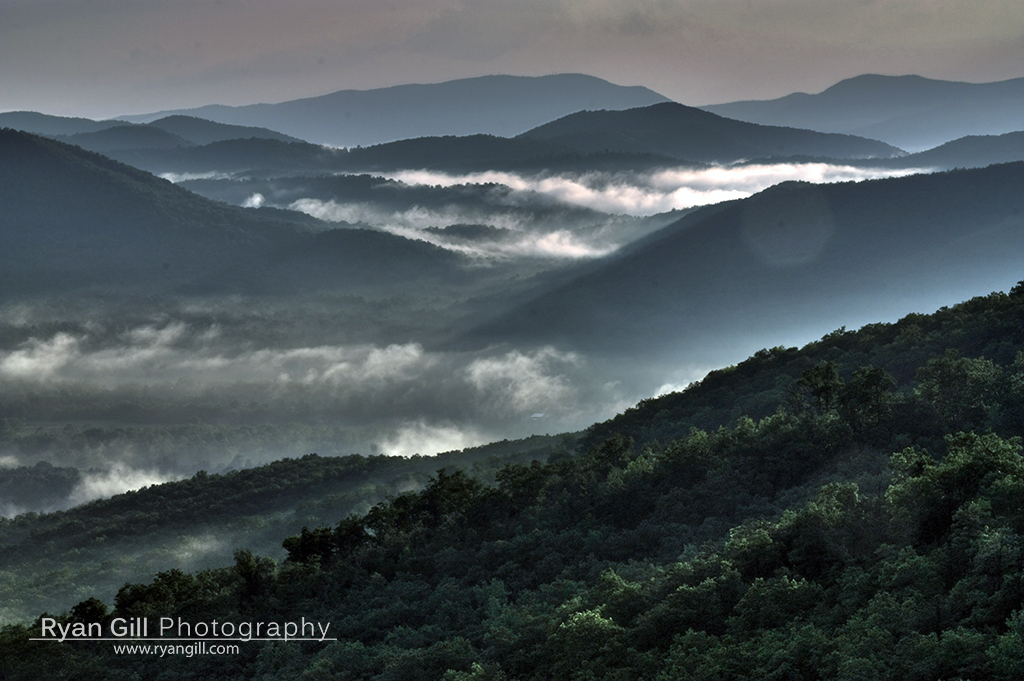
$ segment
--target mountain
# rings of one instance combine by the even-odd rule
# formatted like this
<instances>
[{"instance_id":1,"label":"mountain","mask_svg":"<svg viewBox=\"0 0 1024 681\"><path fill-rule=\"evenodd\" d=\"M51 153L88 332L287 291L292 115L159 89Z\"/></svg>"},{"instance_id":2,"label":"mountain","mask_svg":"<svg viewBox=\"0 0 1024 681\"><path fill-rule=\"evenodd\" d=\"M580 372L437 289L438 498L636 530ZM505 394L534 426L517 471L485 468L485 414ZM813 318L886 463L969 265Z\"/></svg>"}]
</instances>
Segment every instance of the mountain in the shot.
<instances>
[{"instance_id":1,"label":"mountain","mask_svg":"<svg viewBox=\"0 0 1024 681\"><path fill-rule=\"evenodd\" d=\"M157 128L185 139L197 145L205 145L216 142L237 139L248 139L253 138L274 140L291 143L303 142L303 140L265 128L257 127L225 124L185 115L172 115L151 122L145 125L152 128Z\"/></svg>"},{"instance_id":2,"label":"mountain","mask_svg":"<svg viewBox=\"0 0 1024 681\"><path fill-rule=\"evenodd\" d=\"M851 136L752 124L728 119L690 107L670 102L622 111L588 111L571 114L511 138L483 134L418 137L364 147L334 150L307 144L250 139L221 142L196 148L166 149L122 149L110 152L114 158L153 172L199 172L331 170L354 172L379 172L388 170L426 168L454 171L513 170L601 170L644 169L678 164L733 163L749 159L812 158L857 159L890 159L904 154L901 150L880 142Z\"/></svg>"},{"instance_id":3,"label":"mountain","mask_svg":"<svg viewBox=\"0 0 1024 681\"><path fill-rule=\"evenodd\" d=\"M428 168L460 172L507 169L525 171L567 171L645 169L679 164L679 160L663 154L619 152L582 153L560 144L520 137L512 139L481 134L464 136L423 137L348 149L337 149L299 142L290 143L261 139L239 139L216 142L199 147L181 147L172 149L140 148L113 149L106 152L112 158L152 173L227 173L247 171L262 175L277 175L301 172L378 172L400 169Z\"/></svg>"},{"instance_id":4,"label":"mountain","mask_svg":"<svg viewBox=\"0 0 1024 681\"><path fill-rule=\"evenodd\" d=\"M95 132L116 126L125 125L123 121L114 120L98 121L84 118L64 117L50 115L36 112L20 111L0 113L0 128L9 128L46 136L71 135L81 133Z\"/></svg>"},{"instance_id":5,"label":"mountain","mask_svg":"<svg viewBox=\"0 0 1024 681\"><path fill-rule=\"evenodd\" d=\"M183 114L228 124L266 127L316 143L350 147L425 136L466 135L477 133L512 136L558 117L584 109L622 109L669 101L664 97L646 88L617 86L600 79L578 74L562 74L539 77L491 76L456 80L435 84L414 84L367 90L345 90L326 95L274 104L257 104L235 107L213 105L191 109L121 117L131 122L148 122L173 114Z\"/></svg>"},{"instance_id":6,"label":"mountain","mask_svg":"<svg viewBox=\"0 0 1024 681\"><path fill-rule=\"evenodd\" d=\"M223 124L188 116L170 116L141 125L128 123L122 120L95 121L83 118L67 118L33 112L0 113L0 126L57 139L95 151L136 148L172 148L178 146L204 145L219 141L254 138L275 140L283 142L301 142L302 140L264 128Z\"/></svg>"},{"instance_id":7,"label":"mountain","mask_svg":"<svg viewBox=\"0 0 1024 681\"><path fill-rule=\"evenodd\" d=\"M485 345L496 342L549 344L618 356L647 356L652 367L660 356L694 367L719 366L755 350L751 343L775 345L818 335L845 324L856 324L936 306L944 299L1004 288L1021 277L1024 244L1024 162L977 169L844 184L782 183L749 198L702 208L598 264L582 276L484 324L464 342Z\"/></svg>"},{"instance_id":8,"label":"mountain","mask_svg":"<svg viewBox=\"0 0 1024 681\"><path fill-rule=\"evenodd\" d=\"M1024 78L980 84L934 80L912 75L904 76L863 75L842 81L818 94L795 93L775 100L734 102L700 107L705 110L734 119L768 125L781 125L820 131L858 135L884 141L909 151L921 151L967 135L997 135L1024 129Z\"/></svg>"},{"instance_id":9,"label":"mountain","mask_svg":"<svg viewBox=\"0 0 1024 681\"><path fill-rule=\"evenodd\" d=\"M990 165L1024 160L1024 131L998 135L968 136L951 141L934 148L893 159L884 164L889 167L953 169L954 168L980 168Z\"/></svg>"},{"instance_id":10,"label":"mountain","mask_svg":"<svg viewBox=\"0 0 1024 681\"><path fill-rule=\"evenodd\" d=\"M846 135L817 133L811 131L741 122L676 103L669 102L625 111L587 111L572 114L524 133L518 138L546 142L585 154L605 151L656 154L698 162L725 163L754 158L759 159L810 156L837 158L886 158L902 154L901 150L877 141Z\"/></svg>"},{"instance_id":11,"label":"mountain","mask_svg":"<svg viewBox=\"0 0 1024 681\"><path fill-rule=\"evenodd\" d=\"M96 153L104 153L120 149L171 149L192 146L192 142L177 135L159 128L140 125L127 125L124 124L92 132L83 132L54 138Z\"/></svg>"},{"instance_id":12,"label":"mountain","mask_svg":"<svg viewBox=\"0 0 1024 681\"><path fill-rule=\"evenodd\" d=\"M273 139L250 137L217 141L199 146L184 146L173 148L126 148L112 149L106 152L108 156L121 162L155 174L170 173L190 173L256 171L274 174L301 172L326 172L345 169L346 152L303 142L287 142Z\"/></svg>"},{"instance_id":13,"label":"mountain","mask_svg":"<svg viewBox=\"0 0 1024 681\"><path fill-rule=\"evenodd\" d=\"M301 288L380 284L422 275L450 273L459 258L436 247L379 232L354 229L335 229L298 213L237 208L200 197L152 175L74 146L12 130L0 130L0 206L0 279L5 293L70 290L82 286L100 286L139 292L259 291L280 286Z\"/></svg>"},{"instance_id":14,"label":"mountain","mask_svg":"<svg viewBox=\"0 0 1024 681\"><path fill-rule=\"evenodd\" d=\"M731 163L754 158L761 159L811 156L843 159L890 158L904 154L901 150L884 143L850 136L751 124L728 119L676 103L670 102L619 111L580 111L534 128L511 139L486 135L425 137L348 150L337 162L353 170L376 170L423 167L452 170L574 168L638 168L681 163Z\"/></svg>"}]
</instances>

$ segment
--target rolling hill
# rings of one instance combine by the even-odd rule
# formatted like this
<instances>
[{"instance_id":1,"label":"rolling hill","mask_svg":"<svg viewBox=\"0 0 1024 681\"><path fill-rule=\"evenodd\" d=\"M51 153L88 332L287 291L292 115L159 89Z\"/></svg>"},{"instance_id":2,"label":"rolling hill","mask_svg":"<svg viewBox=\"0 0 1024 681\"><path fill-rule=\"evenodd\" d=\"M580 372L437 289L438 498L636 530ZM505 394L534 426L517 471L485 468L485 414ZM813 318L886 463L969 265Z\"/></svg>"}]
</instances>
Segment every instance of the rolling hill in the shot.
<instances>
[{"instance_id":1,"label":"rolling hill","mask_svg":"<svg viewBox=\"0 0 1024 681\"><path fill-rule=\"evenodd\" d=\"M587 274L539 297L514 312L483 324L465 343L519 342L550 343L616 356L665 357L694 366L721 366L755 350L754 343L770 346L818 336L840 326L888 318L939 305L943 299L1005 288L1021 277L1024 234L1024 162L986 168L863 182L818 185L788 181L746 199L702 208L593 267Z\"/></svg>"},{"instance_id":2,"label":"rolling hill","mask_svg":"<svg viewBox=\"0 0 1024 681\"><path fill-rule=\"evenodd\" d=\"M624 111L589 111L572 114L524 133L519 139L543 141L581 153L616 152L659 154L682 160L713 163L727 163L750 158L782 158L798 156L812 156L834 158L886 158L902 154L901 150L880 142L847 135L827 134L774 126L756 125L726 118L677 103L663 103Z\"/></svg>"},{"instance_id":3,"label":"rolling hill","mask_svg":"<svg viewBox=\"0 0 1024 681\"><path fill-rule=\"evenodd\" d=\"M276 140L283 142L303 142L304 140L262 127L224 124L191 116L177 115L172 115L144 124L148 127L160 129L185 139L197 145L205 145L216 142L238 139L248 139L252 138Z\"/></svg>"},{"instance_id":4,"label":"rolling hill","mask_svg":"<svg viewBox=\"0 0 1024 681\"><path fill-rule=\"evenodd\" d=\"M273 104L258 104L236 107L213 105L192 109L122 117L131 122L148 122L173 114L183 114L228 124L266 127L316 143L350 147L426 136L467 135L477 133L511 136L574 111L599 108L623 109L667 101L665 97L645 88L617 86L597 78L576 74L563 74L539 77L491 76L456 80L433 84L414 84L367 90L345 90L321 96Z\"/></svg>"},{"instance_id":5,"label":"rolling hill","mask_svg":"<svg viewBox=\"0 0 1024 681\"><path fill-rule=\"evenodd\" d=\"M18 582L19 602L32 601L32 608L65 609L77 602L76 592L85 586L109 599L126 580L146 579L155 571L217 567L231 562L232 553L240 547L283 557L280 540L305 526L333 523L354 512L363 512L386 498L421 487L439 467L472 471L488 479L502 465L542 459L574 437L536 437L514 442L502 442L428 457L330 456L307 455L279 460L262 466L216 474L201 472L187 479L155 485L50 513L25 512L13 518L0 518L0 564L7 578ZM66 494L86 472L41 464L28 468L0 471L0 491L15 485L23 487L22 498L36 489L64 486ZM0 605L0 621L34 613L6 599ZM37 564L46 563L54 577L44 588L33 575ZM11 589L9 580L2 589Z\"/></svg>"},{"instance_id":6,"label":"rolling hill","mask_svg":"<svg viewBox=\"0 0 1024 681\"><path fill-rule=\"evenodd\" d=\"M92 132L83 132L55 138L61 141L98 153L108 153L113 150L122 149L173 149L191 146L195 143L178 135L156 127L140 125L127 125L120 125Z\"/></svg>"},{"instance_id":7,"label":"rolling hill","mask_svg":"<svg viewBox=\"0 0 1024 681\"><path fill-rule=\"evenodd\" d=\"M890 167L951 169L956 168L979 168L994 164L1005 163L1024 160L1024 131L994 135L968 136L951 141L934 148L911 154L879 164Z\"/></svg>"},{"instance_id":8,"label":"rolling hill","mask_svg":"<svg viewBox=\"0 0 1024 681\"><path fill-rule=\"evenodd\" d=\"M6 294L69 290L91 286L111 287L115 290L164 293L238 290L252 292L289 288L356 286L405 280L430 273L438 275L450 274L459 258L427 244L368 230L336 229L297 213L239 208L205 199L149 174L76 147L21 132L3 129L0 134L0 203L6 207L0 217L0 281Z\"/></svg>"},{"instance_id":9,"label":"rolling hill","mask_svg":"<svg viewBox=\"0 0 1024 681\"><path fill-rule=\"evenodd\" d=\"M0 128L9 128L46 136L59 136L95 132L118 126L125 125L123 121L114 120L96 121L91 119L75 117L64 117L28 111L0 112Z\"/></svg>"},{"instance_id":10,"label":"rolling hill","mask_svg":"<svg viewBox=\"0 0 1024 681\"><path fill-rule=\"evenodd\" d=\"M112 157L153 172L234 172L251 169L262 173L337 170L352 172L378 172L386 170L428 168L452 171L479 171L495 169L534 171L646 169L680 164L735 163L750 159L816 158L844 159L891 159L902 155L901 150L876 141L851 136L742 123L673 102L620 111L588 111L572 114L512 138L481 134L418 137L364 147L334 150L313 145L264 140L234 140L193 148L169 149L125 149L111 152Z\"/></svg>"},{"instance_id":11,"label":"rolling hill","mask_svg":"<svg viewBox=\"0 0 1024 681\"><path fill-rule=\"evenodd\" d=\"M734 119L767 125L789 126L813 130L858 135L884 141L909 151L920 151L969 135L997 135L1024 129L1024 78L981 84L934 80L912 75L902 76L864 75L842 81L818 94L794 93L778 99L762 101L743 101L703 106L704 110Z\"/></svg>"},{"instance_id":12,"label":"rolling hill","mask_svg":"<svg viewBox=\"0 0 1024 681\"><path fill-rule=\"evenodd\" d=\"M204 145L219 141L254 138L275 140L283 142L301 142L302 140L264 128L223 124L188 116L170 116L144 124L131 124L121 120L95 121L83 118L68 118L33 112L0 112L0 126L53 138L99 152L118 149L141 148L172 148L181 146Z\"/></svg>"}]
</instances>

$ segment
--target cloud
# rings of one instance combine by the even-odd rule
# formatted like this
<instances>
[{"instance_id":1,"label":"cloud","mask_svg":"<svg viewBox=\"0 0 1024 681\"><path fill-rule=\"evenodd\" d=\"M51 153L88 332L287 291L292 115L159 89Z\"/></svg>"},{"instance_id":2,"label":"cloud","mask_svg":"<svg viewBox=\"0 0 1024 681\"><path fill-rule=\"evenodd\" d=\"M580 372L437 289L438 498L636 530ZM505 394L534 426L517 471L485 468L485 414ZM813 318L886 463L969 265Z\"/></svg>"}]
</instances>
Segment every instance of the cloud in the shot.
<instances>
[{"instance_id":1,"label":"cloud","mask_svg":"<svg viewBox=\"0 0 1024 681\"><path fill-rule=\"evenodd\" d=\"M497 171L456 175L424 170L399 171L391 174L390 178L410 184L449 186L471 183L500 183L520 194L529 193L547 197L555 201L615 214L646 216L746 197L783 181L798 180L818 183L852 181L907 175L923 172L919 169L891 170L819 163L785 163L720 166L696 169L687 167L665 169L649 173L589 173L573 175L551 175L529 176Z\"/></svg>"},{"instance_id":2,"label":"cloud","mask_svg":"<svg viewBox=\"0 0 1024 681\"><path fill-rule=\"evenodd\" d=\"M262 206L265 201L265 197L260 193L254 193L244 201L242 205L243 207L252 208L258 208Z\"/></svg>"},{"instance_id":3,"label":"cloud","mask_svg":"<svg viewBox=\"0 0 1024 681\"><path fill-rule=\"evenodd\" d=\"M172 549L172 553L179 562L190 563L201 559L208 555L217 553L223 550L226 546L224 538L208 534L199 537L189 536L182 538L176 548Z\"/></svg>"},{"instance_id":4,"label":"cloud","mask_svg":"<svg viewBox=\"0 0 1024 681\"><path fill-rule=\"evenodd\" d=\"M502 56L514 53L535 41L537 36L550 30L551 8L539 0L504 0L500 2L489 2L485 0L463 0L448 7L432 18L405 42L405 48L415 52L449 58L457 61L490 62Z\"/></svg>"},{"instance_id":5,"label":"cloud","mask_svg":"<svg viewBox=\"0 0 1024 681\"><path fill-rule=\"evenodd\" d=\"M458 450L487 443L491 438L470 427L451 424L431 424L421 420L417 420L403 425L386 438L380 447L384 455L408 457L417 454L426 456L444 452Z\"/></svg>"},{"instance_id":6,"label":"cloud","mask_svg":"<svg viewBox=\"0 0 1024 681\"><path fill-rule=\"evenodd\" d=\"M561 352L549 346L528 354L513 350L502 356L477 359L470 363L465 370L469 383L492 403L522 413L550 412L562 410L574 401L573 389L562 371L569 368L578 369L582 359L577 354Z\"/></svg>"},{"instance_id":7,"label":"cloud","mask_svg":"<svg viewBox=\"0 0 1024 681\"><path fill-rule=\"evenodd\" d=\"M191 173L187 172L183 173L167 172L159 174L158 176L175 184L187 181L195 180L214 179L233 179L232 174L213 171L208 172ZM259 196L258 194L253 196Z\"/></svg>"},{"instance_id":8,"label":"cloud","mask_svg":"<svg viewBox=\"0 0 1024 681\"><path fill-rule=\"evenodd\" d=\"M84 472L79 482L68 497L72 505L77 505L98 499L106 498L129 491L135 490L148 486L161 484L178 478L153 471L138 470L121 463L114 463L109 469L100 472L92 471Z\"/></svg>"},{"instance_id":9,"label":"cloud","mask_svg":"<svg viewBox=\"0 0 1024 681\"><path fill-rule=\"evenodd\" d=\"M613 0L562 0L558 4L564 16L575 26L582 31L629 36L650 36L663 33L675 33L689 24L688 18L694 12L687 4L668 0L633 0L629 2L617 2Z\"/></svg>"},{"instance_id":10,"label":"cloud","mask_svg":"<svg viewBox=\"0 0 1024 681\"><path fill-rule=\"evenodd\" d=\"M619 246L618 242L608 240L606 235L598 229L587 235L577 233L569 229L554 229L543 223L531 222L529 217L511 212L486 212L460 209L452 206L439 210L416 206L406 210L389 212L367 203L343 203L306 198L291 203L288 207L326 221L365 224L402 237L425 241L446 249L481 258L534 257L564 259L578 259L600 257L613 251ZM496 228L495 239L479 239L471 242L429 229L467 224L484 224Z\"/></svg>"},{"instance_id":11,"label":"cloud","mask_svg":"<svg viewBox=\"0 0 1024 681\"><path fill-rule=\"evenodd\" d=\"M541 428L546 432L575 430L614 414L624 403L644 396L641 389L607 383L582 355L554 347L460 351L426 350L420 343L371 344L329 344L282 347L254 342L213 327L200 327L169 319L112 333L99 330L56 334L44 339L30 339L9 350L0 350L0 384L19 405L59 405L60 411L46 410L50 419L93 420L116 423L127 417L129 422L199 418L206 422L248 423L250 418L277 422L329 423L352 430L353 443L376 443L383 452L428 454L510 437L528 436ZM118 457L134 467L111 468L82 481L77 499L86 500L152 483L157 470L182 470L179 463L147 458L143 452L120 451L126 444L115 442L91 449L89 456ZM543 423L530 419L534 413L545 413ZM199 467L215 467L223 462L212 461ZM235 454L225 449L225 461Z\"/></svg>"},{"instance_id":12,"label":"cloud","mask_svg":"<svg viewBox=\"0 0 1024 681\"><path fill-rule=\"evenodd\" d=\"M67 333L59 333L47 340L32 339L22 344L20 349L7 353L0 354L0 376L15 378L40 378L44 379L54 376L79 355L78 339Z\"/></svg>"}]
</instances>

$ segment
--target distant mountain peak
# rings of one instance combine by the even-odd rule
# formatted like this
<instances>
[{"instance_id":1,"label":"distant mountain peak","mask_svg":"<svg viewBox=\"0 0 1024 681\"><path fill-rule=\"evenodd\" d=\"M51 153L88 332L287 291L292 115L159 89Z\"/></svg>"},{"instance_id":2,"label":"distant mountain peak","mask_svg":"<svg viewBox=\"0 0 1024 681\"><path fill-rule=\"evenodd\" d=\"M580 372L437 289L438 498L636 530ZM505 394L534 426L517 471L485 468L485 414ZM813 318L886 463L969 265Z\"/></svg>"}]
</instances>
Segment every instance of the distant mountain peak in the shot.
<instances>
[{"instance_id":1,"label":"distant mountain peak","mask_svg":"<svg viewBox=\"0 0 1024 681\"><path fill-rule=\"evenodd\" d=\"M853 134L880 140L910 151L921 151L965 136L997 135L1024 129L1024 77L989 83L973 83L937 80L915 75L892 76L876 74L864 74L843 80L817 94L796 93L772 100L734 102L700 107L729 118L760 124L788 126L824 132Z\"/></svg>"},{"instance_id":2,"label":"distant mountain peak","mask_svg":"<svg viewBox=\"0 0 1024 681\"><path fill-rule=\"evenodd\" d=\"M365 90L346 90L274 104L255 104L237 107L217 105L121 118L134 122L151 122L177 113L222 123L267 128L316 143L347 147L364 146L399 140L431 136L486 134L510 137L573 112L588 109L622 110L670 101L666 97L644 87L616 85L596 77L582 74L556 74L543 76L492 75L460 79L431 84L412 84Z\"/></svg>"}]
</instances>

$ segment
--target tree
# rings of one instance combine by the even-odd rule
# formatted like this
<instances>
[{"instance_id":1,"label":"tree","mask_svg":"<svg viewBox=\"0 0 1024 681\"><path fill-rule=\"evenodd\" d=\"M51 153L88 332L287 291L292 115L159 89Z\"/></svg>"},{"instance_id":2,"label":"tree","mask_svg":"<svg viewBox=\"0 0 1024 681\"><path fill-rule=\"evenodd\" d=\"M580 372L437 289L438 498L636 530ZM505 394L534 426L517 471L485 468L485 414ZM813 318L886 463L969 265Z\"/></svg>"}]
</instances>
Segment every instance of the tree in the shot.
<instances>
[{"instance_id":1,"label":"tree","mask_svg":"<svg viewBox=\"0 0 1024 681\"><path fill-rule=\"evenodd\" d=\"M819 414L826 414L835 409L843 392L844 382L840 376L838 364L831 361L823 361L803 372L800 379L795 383L789 400L791 405L799 412L809 412Z\"/></svg>"},{"instance_id":2,"label":"tree","mask_svg":"<svg viewBox=\"0 0 1024 681\"><path fill-rule=\"evenodd\" d=\"M892 403L894 398L892 392L897 384L895 379L889 372L871 365L861 367L855 371L842 391L839 404L839 411L849 424L855 435L863 435L867 429L889 418Z\"/></svg>"},{"instance_id":3,"label":"tree","mask_svg":"<svg viewBox=\"0 0 1024 681\"><path fill-rule=\"evenodd\" d=\"M958 350L950 349L941 357L930 360L916 372L915 377L918 382L917 395L934 409L947 432L984 429L988 423L990 414L997 401L1001 371L992 361L982 358L959 357Z\"/></svg>"}]
</instances>

